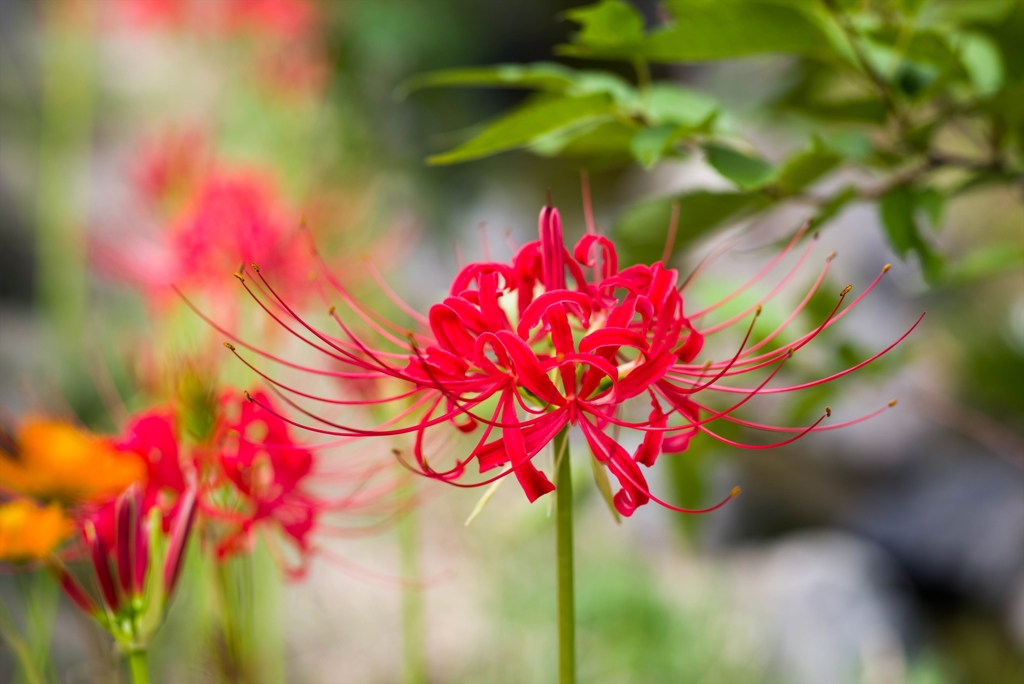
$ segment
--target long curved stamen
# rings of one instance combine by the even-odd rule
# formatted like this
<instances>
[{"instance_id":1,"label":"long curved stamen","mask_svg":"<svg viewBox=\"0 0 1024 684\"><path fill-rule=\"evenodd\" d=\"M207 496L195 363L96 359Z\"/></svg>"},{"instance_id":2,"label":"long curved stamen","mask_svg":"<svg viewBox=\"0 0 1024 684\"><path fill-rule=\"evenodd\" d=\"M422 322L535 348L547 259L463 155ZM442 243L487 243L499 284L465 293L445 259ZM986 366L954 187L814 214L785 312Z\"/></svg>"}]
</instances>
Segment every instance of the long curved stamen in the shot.
<instances>
[{"instance_id":1,"label":"long curved stamen","mask_svg":"<svg viewBox=\"0 0 1024 684\"><path fill-rule=\"evenodd\" d=\"M804 222L784 249L779 252L766 266L742 286L717 302L690 315L691 318L698 318L719 308L730 302L745 292L762 279L790 252L806 232L810 225L810 220Z\"/></svg>"},{"instance_id":2,"label":"long curved stamen","mask_svg":"<svg viewBox=\"0 0 1024 684\"><path fill-rule=\"evenodd\" d=\"M754 304L728 319L700 331L705 336L713 334L731 326L746 316L752 311L759 308L779 294L798 272L809 257L815 246L816 237L801 256L795 265L769 293L762 297Z\"/></svg>"},{"instance_id":3,"label":"long curved stamen","mask_svg":"<svg viewBox=\"0 0 1024 684\"><path fill-rule=\"evenodd\" d=\"M855 425L870 420L896 406L897 400L892 400L883 407L854 419L839 423L813 428L811 432L822 432L835 430ZM720 417L727 421L757 430L769 432L795 433L803 431L807 428L766 425L737 418L730 415L724 415ZM696 404L703 410L709 410L704 405Z\"/></svg>"},{"instance_id":4,"label":"long curved stamen","mask_svg":"<svg viewBox=\"0 0 1024 684\"><path fill-rule=\"evenodd\" d=\"M795 391L827 383L851 373L867 365L890 351L908 337L919 324L926 314L922 314L910 328L894 342L879 352L852 367L821 379L797 385L779 388L774 388L762 390L762 394L772 394ZM744 392L749 391L743 388L728 387L716 384L710 388L716 391L727 392Z\"/></svg>"},{"instance_id":5,"label":"long curved stamen","mask_svg":"<svg viewBox=\"0 0 1024 684\"><path fill-rule=\"evenodd\" d=\"M754 445L746 444L730 440L715 433L702 425L697 425L697 429L718 441L728 445L749 450L764 450L776 448L784 446L794 442L800 439L816 429L824 419L831 415L831 411L828 409L810 426L801 430L799 433L788 439L776 443L764 445Z\"/></svg>"}]
</instances>

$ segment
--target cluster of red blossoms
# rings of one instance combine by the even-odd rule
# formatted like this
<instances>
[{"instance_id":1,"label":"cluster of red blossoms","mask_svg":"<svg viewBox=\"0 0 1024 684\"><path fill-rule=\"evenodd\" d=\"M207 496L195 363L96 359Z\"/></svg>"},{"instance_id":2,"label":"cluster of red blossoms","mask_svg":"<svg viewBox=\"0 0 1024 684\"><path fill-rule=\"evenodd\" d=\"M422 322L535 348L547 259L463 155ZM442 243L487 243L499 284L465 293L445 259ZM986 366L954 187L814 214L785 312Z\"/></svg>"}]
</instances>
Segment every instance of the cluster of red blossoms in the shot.
<instances>
[{"instance_id":1,"label":"cluster of red blossoms","mask_svg":"<svg viewBox=\"0 0 1024 684\"><path fill-rule=\"evenodd\" d=\"M514 473L531 503L555 487L533 461L563 428L579 426L595 458L619 481L613 505L625 517L652 500L676 511L695 512L673 506L652 495L641 467L652 467L661 453L683 452L699 432L737 447L763 449L785 445L813 431L835 429L870 418L892 405L846 423L821 426L830 409L808 427L769 426L733 417L733 412L758 395L795 391L837 379L865 365L898 344L909 332L873 357L829 377L796 386L768 387L789 357L846 314L877 284L888 267L848 306L842 307L851 288L844 288L828 318L793 341L771 349L767 348L799 315L827 275L831 254L807 295L780 326L754 344L749 343L761 306L784 287L810 255L811 246L781 282L750 308L717 325L702 327L698 321L761 281L800 242L802 229L770 264L743 287L715 305L695 312L686 311L678 272L660 263L620 268L613 242L589 230L570 252L564 245L559 212L550 206L540 211L539 240L522 246L510 263L480 262L465 266L453 280L449 297L422 316L381 286L421 328L410 333L371 309L360 306L329 273L325 274L344 303L389 349L377 348L357 334L332 305L328 311L340 330L332 335L308 324L274 288L254 263L255 280L242 284L274 320L345 370L326 370L294 363L233 338L236 343L293 369L358 383L387 381L404 387L397 394L372 401L402 405L401 413L373 429L363 429L333 422L304 408L291 396L334 404L343 403L289 386L246 361L291 407L318 424L299 421L277 412L258 396L249 400L282 420L313 432L350 439L414 434L414 461L405 464L424 476L464 487L479 487ZM447 446L429 443L428 432L449 424L480 436L470 454L440 468L436 455L451 453ZM741 346L726 360L695 363L707 337L752 317ZM716 434L709 425L723 419L755 429L793 434L773 444L739 444ZM645 400L651 405L646 420L632 422L621 417L626 403ZM642 442L631 454L618 439L621 427L642 433ZM738 397L731 405L715 410L701 397L712 392ZM763 371L753 388L730 385L730 379ZM474 460L480 473L501 469L498 474L479 480L466 470Z\"/></svg>"},{"instance_id":2,"label":"cluster of red blossoms","mask_svg":"<svg viewBox=\"0 0 1024 684\"><path fill-rule=\"evenodd\" d=\"M329 505L308 490L314 463L313 453L293 440L288 427L273 411L269 398L261 393L255 393L268 408L239 399L237 392L225 391L220 399L210 434L186 450L174 412L167 410L153 410L136 417L128 426L117 446L122 450L137 453L145 462L148 470L142 500L143 514L158 506L166 530L188 490L195 489L205 537L219 559L251 550L254 532L262 526L278 531L295 546L304 562L311 549L310 535L320 513ZM113 534L113 508L109 505L90 515L101 537Z\"/></svg>"},{"instance_id":3,"label":"cluster of red blossoms","mask_svg":"<svg viewBox=\"0 0 1024 684\"><path fill-rule=\"evenodd\" d=\"M293 293L305 288L312 264L299 223L282 201L273 179L258 170L236 167L215 161L201 132L195 129L186 129L153 140L142 147L135 179L139 197L161 230L154 237L120 236L115 244L96 244L94 258L108 273L139 284L157 310L174 300L170 285L201 293L218 304L220 317L233 317L235 296L223 274L236 270L240 264L255 261L267 264L278 276L281 288Z\"/></svg>"}]
</instances>

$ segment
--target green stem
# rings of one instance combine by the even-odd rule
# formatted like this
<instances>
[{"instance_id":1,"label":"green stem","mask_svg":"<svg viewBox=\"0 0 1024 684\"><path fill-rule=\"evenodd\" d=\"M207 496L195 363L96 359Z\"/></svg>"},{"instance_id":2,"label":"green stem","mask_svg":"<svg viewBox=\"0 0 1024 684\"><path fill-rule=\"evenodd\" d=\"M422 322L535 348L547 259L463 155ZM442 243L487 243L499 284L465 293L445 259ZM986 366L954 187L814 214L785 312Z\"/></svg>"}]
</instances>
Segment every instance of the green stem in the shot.
<instances>
[{"instance_id":1,"label":"green stem","mask_svg":"<svg viewBox=\"0 0 1024 684\"><path fill-rule=\"evenodd\" d=\"M50 644L59 601L59 589L47 572L34 572L29 574L18 574L17 581L22 596L26 620L26 640L35 668L45 678L52 669L50 653Z\"/></svg>"},{"instance_id":2,"label":"green stem","mask_svg":"<svg viewBox=\"0 0 1024 684\"><path fill-rule=\"evenodd\" d=\"M232 560L216 561L217 586L220 600L221 625L224 650L221 662L221 673L224 680L232 682L245 681L243 669L244 665L243 653L245 649L238 604L245 602L239 600L237 578L231 565Z\"/></svg>"},{"instance_id":3,"label":"green stem","mask_svg":"<svg viewBox=\"0 0 1024 684\"><path fill-rule=\"evenodd\" d=\"M19 631L4 602L0 598L0 640L6 643L16 656L20 667L20 673L24 681L30 684L44 684L44 678L37 666L31 650L28 644Z\"/></svg>"},{"instance_id":4,"label":"green stem","mask_svg":"<svg viewBox=\"0 0 1024 684\"><path fill-rule=\"evenodd\" d=\"M423 637L423 601L422 590L419 584L420 576L418 538L418 523L415 506L411 508L398 523L396 531L399 550L399 559L401 576L405 582L402 591L402 618L404 669L403 681L407 684L423 684L427 681Z\"/></svg>"},{"instance_id":5,"label":"green stem","mask_svg":"<svg viewBox=\"0 0 1024 684\"><path fill-rule=\"evenodd\" d=\"M556 456L555 477L558 598L559 684L574 684L576 671L575 660L575 612L574 589L573 522L572 514L573 498L568 437L568 428L563 428L554 438L554 449Z\"/></svg>"},{"instance_id":6,"label":"green stem","mask_svg":"<svg viewBox=\"0 0 1024 684\"><path fill-rule=\"evenodd\" d=\"M71 9L64 2L43 2L45 29L41 59L43 78L40 118L36 218L37 232L36 247L39 302L53 333L59 342L65 369L74 368L79 360L78 347L85 324L86 284L85 244L80 228L84 213L75 198L80 196L83 177L79 170L87 160L93 124L94 96L93 62L95 49L92 36L93 8L92 3L78 3Z\"/></svg>"},{"instance_id":7,"label":"green stem","mask_svg":"<svg viewBox=\"0 0 1024 684\"><path fill-rule=\"evenodd\" d=\"M139 649L130 651L127 656L128 664L134 684L149 684L150 680L147 665L147 651Z\"/></svg>"}]
</instances>

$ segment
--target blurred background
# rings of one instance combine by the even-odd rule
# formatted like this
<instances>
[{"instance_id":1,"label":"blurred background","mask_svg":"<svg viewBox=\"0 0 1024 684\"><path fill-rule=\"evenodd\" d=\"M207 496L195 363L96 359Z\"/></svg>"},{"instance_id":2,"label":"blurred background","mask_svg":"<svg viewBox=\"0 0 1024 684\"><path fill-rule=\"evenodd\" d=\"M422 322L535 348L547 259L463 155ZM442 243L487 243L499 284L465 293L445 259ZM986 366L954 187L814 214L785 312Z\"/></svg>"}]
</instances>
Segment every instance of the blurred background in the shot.
<instances>
[{"instance_id":1,"label":"blurred background","mask_svg":"<svg viewBox=\"0 0 1024 684\"><path fill-rule=\"evenodd\" d=\"M191 362L240 387L256 382L246 368L204 351L216 336L167 289L174 282L246 335L266 331L253 308L224 297L239 261L273 261L285 274L302 219L358 297L379 298L362 260L367 254L395 290L421 311L443 297L459 262L511 255L505 239L529 241L548 187L574 241L584 230L580 171L588 171L597 225L631 246L648 244L623 217L653 198L730 190L735 184L692 148L645 166L629 159L544 153L542 145L454 165L427 165L424 159L471 139L481 126L531 98L524 90L432 88L399 95L399 87L416 74L451 68L554 60L553 47L573 41L580 23L564 13L580 2L433 0L255 0L230 17L218 0L4 0L0 5L0 400L5 422L36 410L73 416L101 433L120 427L111 392L134 408L152 401L164 366ZM1010 147L1005 178L947 194L924 239L951 264L944 277L922 276L925 250L895 245L873 200L844 201L821 230L815 258L838 252L826 285L830 297L850 282L858 292L890 261L894 268L873 294L809 353L798 373L828 375L885 348L927 310L924 322L898 350L824 391L786 396L764 409L785 424L805 424L827 404L849 418L899 398L899 408L844 431L813 435L781 450L740 452L703 439L652 471L652 487L673 501L708 505L739 484L744 494L711 516L682 516L650 505L616 525L579 458L577 570L581 682L1024 683L1024 391L1024 232L1019 149ZM439 682L548 682L556 659L552 520L545 501L529 506L514 486L502 488L470 526L463 526L479 495L430 483L419 489L418 546L427 680ZM392 682L402 680L402 576L394 534L317 541L329 551L302 581L288 582L269 557L257 558L253 600L263 682ZM652 66L650 78L687 87L722 104L724 136L741 136L772 163L786 158L824 124L781 113L809 58L771 53ZM732 247L700 276L687 301L709 303L759 271L814 208L781 202L690 231L684 207L673 264L686 274L720 244ZM154 681L212 681L201 567L196 562L154 647ZM102 631L61 603L51 648L61 682L116 681L118 674ZM965 3L996 8L962 20L996 55L975 68L981 83L1024 78L1019 49L1024 12L1019 3ZM824 193L901 174L895 160L888 168L842 165L820 183ZM563 55L562 64L634 77L630 64ZM664 8L647 1L632 3L648 29L664 20ZM926 4L893 2L838 4L898 14ZM274 243L251 243L246 226L261 221L274 228ZM768 314L782 320L804 294L796 285ZM4 574L0 594L17 603L21 579ZM218 209L210 226L192 214L205 201ZM0 680L11 681L15 660L2 650ZM834 300L825 297L804 315L827 314ZM923 108L947 95L933 90L914 102ZM207 247L231 230L223 255ZM838 121L837 131L883 128Z\"/></svg>"}]
</instances>

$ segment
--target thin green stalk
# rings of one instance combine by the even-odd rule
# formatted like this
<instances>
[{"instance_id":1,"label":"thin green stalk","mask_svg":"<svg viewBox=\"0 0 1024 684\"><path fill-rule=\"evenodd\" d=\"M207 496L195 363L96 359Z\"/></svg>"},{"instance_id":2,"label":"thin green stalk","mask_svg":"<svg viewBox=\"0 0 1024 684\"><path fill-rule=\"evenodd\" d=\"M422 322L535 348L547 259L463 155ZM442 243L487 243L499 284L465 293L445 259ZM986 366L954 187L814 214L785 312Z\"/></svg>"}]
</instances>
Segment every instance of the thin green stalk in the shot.
<instances>
[{"instance_id":1,"label":"thin green stalk","mask_svg":"<svg viewBox=\"0 0 1024 684\"><path fill-rule=\"evenodd\" d=\"M558 607L559 684L574 684L576 672L574 577L573 544L573 495L571 477L571 467L568 440L568 428L563 428L554 438L554 449L556 456L555 474Z\"/></svg>"},{"instance_id":2,"label":"thin green stalk","mask_svg":"<svg viewBox=\"0 0 1024 684\"><path fill-rule=\"evenodd\" d=\"M147 652L143 649L129 651L127 658L128 664L134 684L149 684L150 681L147 664Z\"/></svg>"},{"instance_id":3,"label":"thin green stalk","mask_svg":"<svg viewBox=\"0 0 1024 684\"><path fill-rule=\"evenodd\" d=\"M59 601L59 589L46 572L34 572L29 574L18 574L17 582L25 609L26 629L26 642L36 671L40 673L45 680L52 669L50 650L51 639Z\"/></svg>"},{"instance_id":4,"label":"thin green stalk","mask_svg":"<svg viewBox=\"0 0 1024 684\"><path fill-rule=\"evenodd\" d=\"M27 684L44 684L45 680L38 668L29 645L18 630L13 618L2 599L0 599L0 640L7 644L17 658L20 668L20 675Z\"/></svg>"},{"instance_id":5,"label":"thin green stalk","mask_svg":"<svg viewBox=\"0 0 1024 684\"><path fill-rule=\"evenodd\" d=\"M87 161L93 125L94 103L94 78L93 3L75 3L72 9L67 2L43 2L45 29L42 51L43 82L40 116L36 217L37 237L36 243L38 292L42 309L61 347L66 369L74 368L79 360L78 347L85 322L85 289L86 283L85 244L80 228L84 213L74 198L81 196L83 157Z\"/></svg>"},{"instance_id":6,"label":"thin green stalk","mask_svg":"<svg viewBox=\"0 0 1024 684\"><path fill-rule=\"evenodd\" d=\"M404 669L403 680L406 684L423 684L427 681L423 637L423 602L422 589L419 585L420 578L418 524L415 505L409 510L397 524L396 528L401 576L405 582L401 594Z\"/></svg>"},{"instance_id":7,"label":"thin green stalk","mask_svg":"<svg viewBox=\"0 0 1024 684\"><path fill-rule=\"evenodd\" d=\"M235 682L246 681L244 656L245 652L244 618L240 615L240 603L245 603L239 597L238 577L231 566L232 560L215 562L222 623L221 627L222 631L224 650L222 661L222 674L225 681Z\"/></svg>"}]
</instances>

